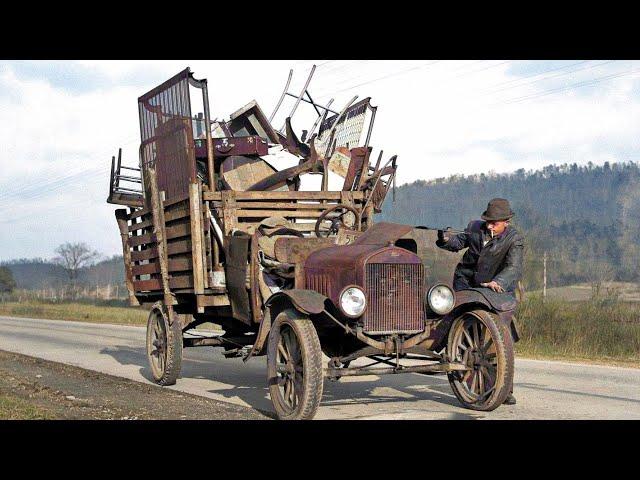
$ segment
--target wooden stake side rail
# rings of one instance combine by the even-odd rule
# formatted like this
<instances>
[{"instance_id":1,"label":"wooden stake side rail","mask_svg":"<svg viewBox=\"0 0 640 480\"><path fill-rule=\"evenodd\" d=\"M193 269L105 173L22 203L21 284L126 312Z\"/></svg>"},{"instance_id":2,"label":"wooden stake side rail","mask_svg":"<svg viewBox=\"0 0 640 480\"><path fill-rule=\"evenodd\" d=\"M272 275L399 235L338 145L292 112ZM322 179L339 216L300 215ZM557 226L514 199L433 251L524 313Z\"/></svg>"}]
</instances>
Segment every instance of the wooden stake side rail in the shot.
<instances>
[{"instance_id":1,"label":"wooden stake side rail","mask_svg":"<svg viewBox=\"0 0 640 480\"><path fill-rule=\"evenodd\" d=\"M271 217L282 217L293 221L308 220L314 220L320 217L324 211L338 204L344 204L360 210L365 199L364 192L358 191L262 191L256 192L222 191L220 192L203 192L202 196L205 201L210 201L210 205L221 221L221 227L225 235L229 235L236 229L250 233L256 227L265 219ZM289 226L303 232L312 232L315 228L304 223L297 223Z\"/></svg>"},{"instance_id":2,"label":"wooden stake side rail","mask_svg":"<svg viewBox=\"0 0 640 480\"><path fill-rule=\"evenodd\" d=\"M241 218L264 218L275 217L294 218L305 219L318 218L322 215L323 211L332 206L330 203L329 205L325 205L322 211L294 210L255 210L238 208L235 212L236 217ZM245 205L239 204L239 208Z\"/></svg>"},{"instance_id":3,"label":"wooden stake side rail","mask_svg":"<svg viewBox=\"0 0 640 480\"><path fill-rule=\"evenodd\" d=\"M345 195L350 196L355 200L364 200L364 192L360 191L349 192L339 191L252 191L248 192L232 191L223 191L221 192L203 192L202 196L204 201L221 201L224 196L232 196L236 201L247 200L269 201L286 200L309 200L328 201L332 200L337 201L343 199Z\"/></svg>"},{"instance_id":4,"label":"wooden stake side rail","mask_svg":"<svg viewBox=\"0 0 640 480\"><path fill-rule=\"evenodd\" d=\"M245 192L229 191L216 192L202 191L195 183L190 190L190 195L161 202L163 211L160 217L165 221L161 231L166 247L166 270L169 274L168 283L169 288L192 292L199 297L211 293L209 273L213 266L212 235L208 218L209 207L222 219L225 231L234 228L257 228L266 217L283 217L293 220L289 228L304 232L313 232L316 219L327 209L337 204L342 203L360 208L365 199L364 192L326 191L268 191ZM123 248L128 251L128 272L132 294L147 292L162 293L163 289L159 252L151 210L146 208L130 208L129 213L120 220L123 229ZM206 300L198 298L198 308L206 304ZM194 239L191 234L195 228L200 234Z\"/></svg>"},{"instance_id":5,"label":"wooden stake side rail","mask_svg":"<svg viewBox=\"0 0 640 480\"><path fill-rule=\"evenodd\" d=\"M142 208L130 211L126 216L127 228L126 249L129 253L129 273L132 279L131 284L134 293L162 291L161 267L156 236L153 232L153 218L150 210ZM194 291L194 260L192 248L191 229L191 213L190 198L186 197L163 202L164 232L170 288ZM210 264L210 260L206 257L211 254L209 245L205 245L202 251L203 260ZM204 234L208 235L208 228L204 228ZM202 291L202 287L196 290Z\"/></svg>"}]
</instances>

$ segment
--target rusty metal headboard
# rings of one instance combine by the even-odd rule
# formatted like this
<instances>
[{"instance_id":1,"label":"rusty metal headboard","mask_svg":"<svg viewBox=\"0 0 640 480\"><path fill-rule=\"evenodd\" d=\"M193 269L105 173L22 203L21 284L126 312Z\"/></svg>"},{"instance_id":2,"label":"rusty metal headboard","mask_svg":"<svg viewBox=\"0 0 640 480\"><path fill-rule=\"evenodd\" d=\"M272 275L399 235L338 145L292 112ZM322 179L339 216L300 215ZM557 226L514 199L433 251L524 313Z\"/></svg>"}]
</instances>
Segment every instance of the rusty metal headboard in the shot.
<instances>
[{"instance_id":1,"label":"rusty metal headboard","mask_svg":"<svg viewBox=\"0 0 640 480\"><path fill-rule=\"evenodd\" d=\"M196 168L189 88L190 70L187 68L138 99L141 137L140 153L143 176L146 169L155 165L159 191L165 191L166 200L188 195L189 183L196 180Z\"/></svg>"}]
</instances>

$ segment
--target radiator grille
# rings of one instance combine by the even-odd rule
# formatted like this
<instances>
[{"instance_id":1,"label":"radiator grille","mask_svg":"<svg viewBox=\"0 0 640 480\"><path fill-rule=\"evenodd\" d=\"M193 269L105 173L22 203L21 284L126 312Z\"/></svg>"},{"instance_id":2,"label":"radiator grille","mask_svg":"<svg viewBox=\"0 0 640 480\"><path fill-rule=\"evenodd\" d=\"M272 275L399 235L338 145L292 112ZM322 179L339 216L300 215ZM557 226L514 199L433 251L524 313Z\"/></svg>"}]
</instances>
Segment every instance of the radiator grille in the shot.
<instances>
[{"instance_id":1,"label":"radiator grille","mask_svg":"<svg viewBox=\"0 0 640 480\"><path fill-rule=\"evenodd\" d=\"M371 333L416 332L424 330L424 309L423 305L424 287L424 268L422 264L394 264L374 263L366 265L366 274L365 285L367 298L369 303L364 316L364 332Z\"/></svg>"},{"instance_id":2,"label":"radiator grille","mask_svg":"<svg viewBox=\"0 0 640 480\"><path fill-rule=\"evenodd\" d=\"M307 277L307 288L311 290L315 290L323 295L328 296L330 295L329 289L330 285L330 279L328 275L320 274L312 275Z\"/></svg>"}]
</instances>

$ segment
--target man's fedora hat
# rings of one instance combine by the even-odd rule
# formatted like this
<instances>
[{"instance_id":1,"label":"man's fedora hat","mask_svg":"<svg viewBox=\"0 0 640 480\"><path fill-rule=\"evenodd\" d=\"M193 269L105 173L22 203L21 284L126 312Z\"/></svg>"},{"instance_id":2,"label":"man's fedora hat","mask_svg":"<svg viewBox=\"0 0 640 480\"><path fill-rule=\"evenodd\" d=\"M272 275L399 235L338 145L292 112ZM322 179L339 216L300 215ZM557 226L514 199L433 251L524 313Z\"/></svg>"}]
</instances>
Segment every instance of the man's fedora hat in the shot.
<instances>
[{"instance_id":1,"label":"man's fedora hat","mask_svg":"<svg viewBox=\"0 0 640 480\"><path fill-rule=\"evenodd\" d=\"M510 219L514 214L507 199L500 198L494 198L489 202L486 210L481 216L482 219L486 221L501 221Z\"/></svg>"}]
</instances>

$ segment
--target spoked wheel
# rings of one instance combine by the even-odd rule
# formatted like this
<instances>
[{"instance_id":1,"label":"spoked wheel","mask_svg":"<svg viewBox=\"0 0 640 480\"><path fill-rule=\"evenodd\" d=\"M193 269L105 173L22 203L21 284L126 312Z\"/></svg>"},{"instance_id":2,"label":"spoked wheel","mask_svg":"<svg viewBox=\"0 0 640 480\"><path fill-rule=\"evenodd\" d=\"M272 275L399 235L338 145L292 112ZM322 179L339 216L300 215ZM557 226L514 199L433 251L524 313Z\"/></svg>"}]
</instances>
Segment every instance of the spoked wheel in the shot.
<instances>
[{"instance_id":1,"label":"spoked wheel","mask_svg":"<svg viewBox=\"0 0 640 480\"><path fill-rule=\"evenodd\" d=\"M154 305L150 313L147 325L147 355L153 378L160 385L166 386L175 384L180 372L181 366L183 342L180 322L176 319L170 324L166 307L160 302Z\"/></svg>"},{"instance_id":2,"label":"spoked wheel","mask_svg":"<svg viewBox=\"0 0 640 480\"><path fill-rule=\"evenodd\" d=\"M513 343L509 330L497 322L496 317L489 312L482 310L475 310L465 313L454 321L449 333L448 352L451 360L465 364L469 369L465 371L455 371L448 374L449 381L458 400L467 408L475 410L490 411L502 404L510 392L513 378L514 364Z\"/></svg>"},{"instance_id":3,"label":"spoked wheel","mask_svg":"<svg viewBox=\"0 0 640 480\"><path fill-rule=\"evenodd\" d=\"M278 315L270 330L267 354L269 391L278 418L290 420L307 419L313 418L321 401L323 385L322 354L318 337L314 325L310 320L291 310L286 310Z\"/></svg>"}]
</instances>

